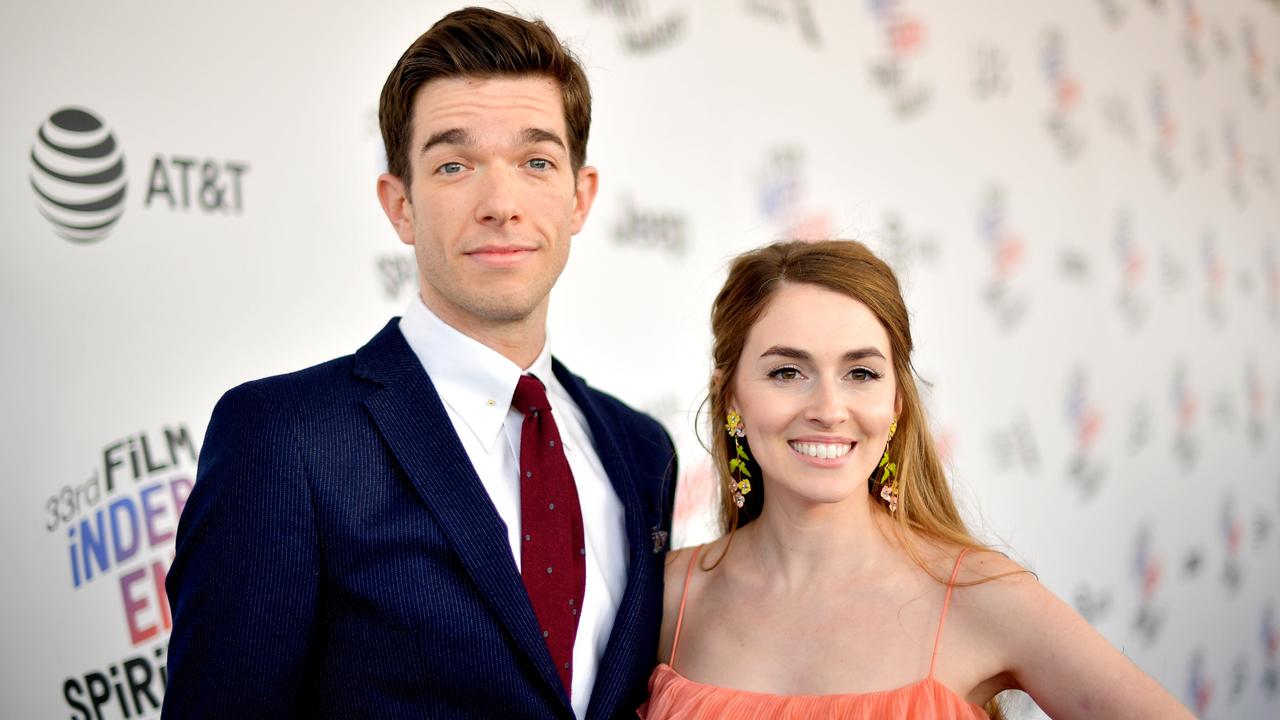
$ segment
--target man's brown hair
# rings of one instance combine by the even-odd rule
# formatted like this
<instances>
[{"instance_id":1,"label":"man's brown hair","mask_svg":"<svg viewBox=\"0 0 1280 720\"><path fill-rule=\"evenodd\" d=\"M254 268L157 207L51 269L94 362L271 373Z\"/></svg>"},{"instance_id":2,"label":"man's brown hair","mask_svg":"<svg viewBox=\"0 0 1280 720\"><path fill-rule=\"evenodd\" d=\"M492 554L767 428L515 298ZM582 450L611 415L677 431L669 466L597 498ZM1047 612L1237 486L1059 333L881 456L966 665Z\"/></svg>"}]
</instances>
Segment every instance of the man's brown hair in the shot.
<instances>
[{"instance_id":1,"label":"man's brown hair","mask_svg":"<svg viewBox=\"0 0 1280 720\"><path fill-rule=\"evenodd\" d=\"M410 45L388 76L380 97L379 120L390 173L400 178L408 185L411 179L410 161L414 99L420 88L433 79L450 77L543 76L557 81L561 90L571 164L575 172L584 165L591 117L591 96L585 73L574 56L543 21L526 19L487 9L471 7L453 12L442 18Z\"/></svg>"}]
</instances>

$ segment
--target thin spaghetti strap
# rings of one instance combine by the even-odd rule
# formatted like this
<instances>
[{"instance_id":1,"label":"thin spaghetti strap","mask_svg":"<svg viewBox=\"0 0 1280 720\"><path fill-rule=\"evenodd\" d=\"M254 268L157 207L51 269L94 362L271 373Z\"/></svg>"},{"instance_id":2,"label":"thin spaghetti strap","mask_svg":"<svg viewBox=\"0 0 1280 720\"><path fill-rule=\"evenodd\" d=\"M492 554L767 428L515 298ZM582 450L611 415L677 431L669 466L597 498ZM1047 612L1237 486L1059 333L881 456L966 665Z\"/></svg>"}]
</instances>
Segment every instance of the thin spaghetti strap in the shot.
<instances>
[{"instance_id":1,"label":"thin spaghetti strap","mask_svg":"<svg viewBox=\"0 0 1280 720\"><path fill-rule=\"evenodd\" d=\"M938 651L945 621L956 579L962 560L969 548L963 548L956 561L948 584L941 615L939 619L935 640L929 673L931 679L934 675Z\"/></svg>"},{"instance_id":2,"label":"thin spaghetti strap","mask_svg":"<svg viewBox=\"0 0 1280 720\"><path fill-rule=\"evenodd\" d=\"M689 581L701 547L694 547L689 563L681 598L671 652L668 664L673 670L678 645L689 586Z\"/></svg>"}]
</instances>

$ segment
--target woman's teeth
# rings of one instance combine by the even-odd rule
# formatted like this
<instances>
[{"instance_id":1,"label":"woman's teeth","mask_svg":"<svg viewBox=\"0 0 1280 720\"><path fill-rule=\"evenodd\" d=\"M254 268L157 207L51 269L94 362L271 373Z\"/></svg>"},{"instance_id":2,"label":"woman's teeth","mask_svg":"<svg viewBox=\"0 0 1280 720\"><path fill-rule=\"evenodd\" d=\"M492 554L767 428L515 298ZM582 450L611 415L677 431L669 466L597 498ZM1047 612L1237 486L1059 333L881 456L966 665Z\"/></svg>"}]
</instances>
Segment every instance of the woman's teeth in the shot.
<instances>
[{"instance_id":1,"label":"woman's teeth","mask_svg":"<svg viewBox=\"0 0 1280 720\"><path fill-rule=\"evenodd\" d=\"M818 459L832 459L844 456L853 446L849 443L825 443L797 442L793 441L789 444L792 449L801 454Z\"/></svg>"}]
</instances>

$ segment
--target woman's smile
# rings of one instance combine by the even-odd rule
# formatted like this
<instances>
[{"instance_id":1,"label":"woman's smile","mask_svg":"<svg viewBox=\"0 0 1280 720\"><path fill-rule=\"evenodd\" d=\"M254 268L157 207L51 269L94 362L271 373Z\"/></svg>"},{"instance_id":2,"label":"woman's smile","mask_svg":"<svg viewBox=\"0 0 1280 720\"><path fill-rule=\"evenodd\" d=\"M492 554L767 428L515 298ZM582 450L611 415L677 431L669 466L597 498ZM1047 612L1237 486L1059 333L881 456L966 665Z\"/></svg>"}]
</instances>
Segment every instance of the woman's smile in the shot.
<instances>
[{"instance_id":1,"label":"woman's smile","mask_svg":"<svg viewBox=\"0 0 1280 720\"><path fill-rule=\"evenodd\" d=\"M847 441L813 440L798 439L789 441L788 444L794 452L805 460L818 461L821 466L835 466L848 454L855 444Z\"/></svg>"}]
</instances>

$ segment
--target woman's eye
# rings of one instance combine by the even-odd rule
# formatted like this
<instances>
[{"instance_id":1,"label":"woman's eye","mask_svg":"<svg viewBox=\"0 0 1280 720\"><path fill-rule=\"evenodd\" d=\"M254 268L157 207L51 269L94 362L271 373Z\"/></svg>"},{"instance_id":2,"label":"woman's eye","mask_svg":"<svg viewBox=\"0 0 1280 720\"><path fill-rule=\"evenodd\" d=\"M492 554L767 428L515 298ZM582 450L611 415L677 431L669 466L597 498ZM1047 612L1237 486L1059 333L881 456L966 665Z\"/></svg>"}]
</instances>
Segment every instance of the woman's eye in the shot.
<instances>
[{"instance_id":1,"label":"woman's eye","mask_svg":"<svg viewBox=\"0 0 1280 720\"><path fill-rule=\"evenodd\" d=\"M769 372L769 377L775 379L788 381L797 379L802 376L800 372L797 368L791 367L780 367Z\"/></svg>"},{"instance_id":2,"label":"woman's eye","mask_svg":"<svg viewBox=\"0 0 1280 720\"><path fill-rule=\"evenodd\" d=\"M879 379L882 377L881 373L875 371L869 368L861 367L851 369L850 374L854 380L862 382Z\"/></svg>"}]
</instances>

